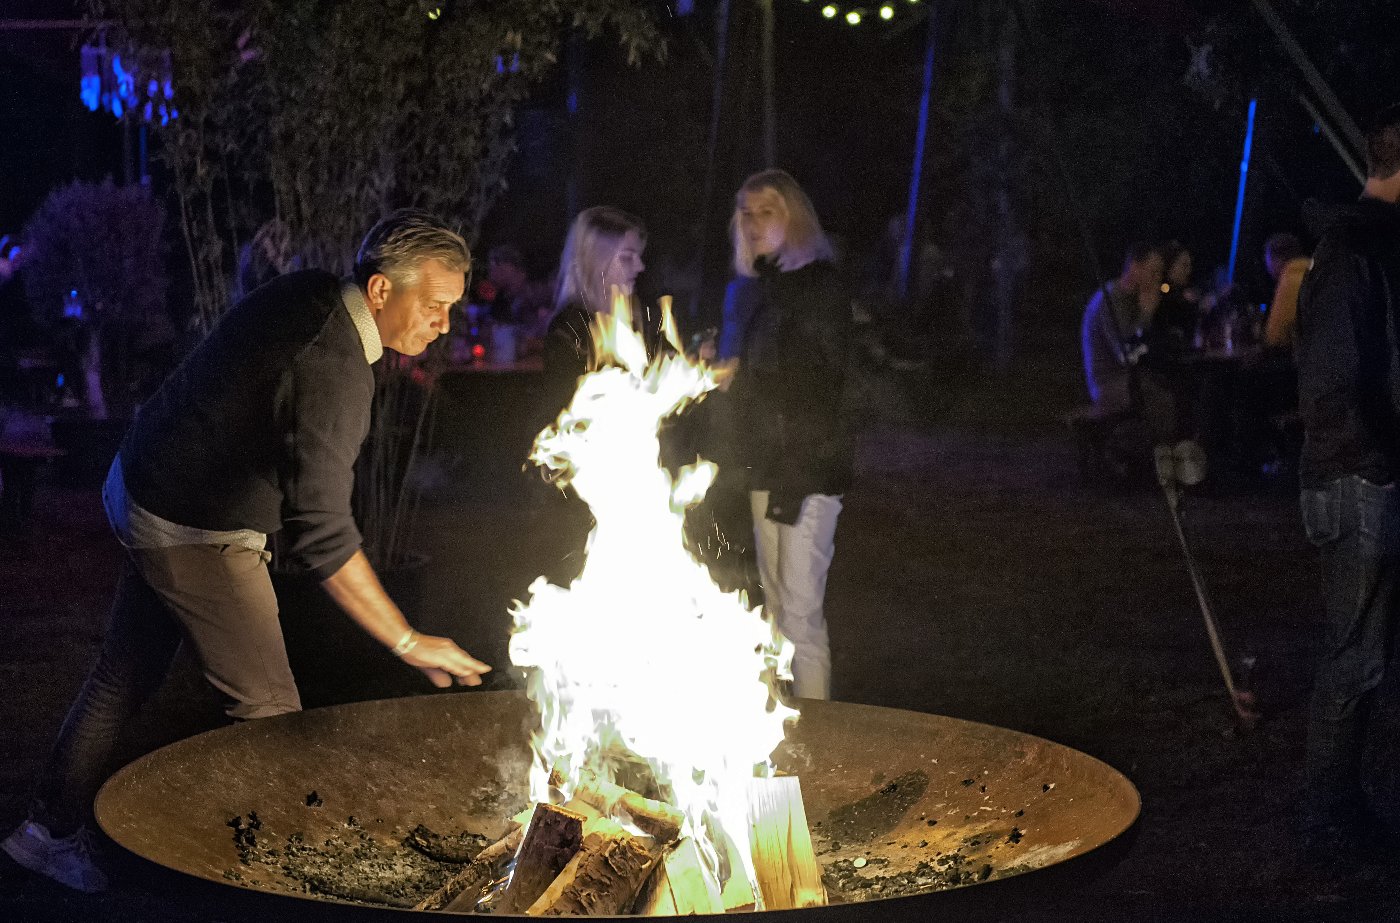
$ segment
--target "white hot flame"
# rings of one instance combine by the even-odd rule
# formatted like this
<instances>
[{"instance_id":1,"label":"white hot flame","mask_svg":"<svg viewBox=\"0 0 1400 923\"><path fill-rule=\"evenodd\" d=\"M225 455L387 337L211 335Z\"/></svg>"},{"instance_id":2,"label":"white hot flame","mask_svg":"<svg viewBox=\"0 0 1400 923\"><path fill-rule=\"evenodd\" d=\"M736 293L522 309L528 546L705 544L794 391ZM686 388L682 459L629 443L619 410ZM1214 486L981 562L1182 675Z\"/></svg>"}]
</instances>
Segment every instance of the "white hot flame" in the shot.
<instances>
[{"instance_id":1,"label":"white hot flame","mask_svg":"<svg viewBox=\"0 0 1400 923\"><path fill-rule=\"evenodd\" d=\"M790 673L791 647L739 593L724 593L683 545L684 509L702 499L717 470L705 460L683 470L674 482L659 462L658 430L662 421L717 386L712 369L684 357L664 299L665 333L676 350L648 363L643 339L632 327L626 299L615 297L613 313L596 319L595 334L603 367L584 376L568 408L537 438L531 459L574 487L597 521L589 539L583 572L566 588L538 578L514 611L511 662L527 671L529 692L542 718L533 740L532 800L550 801L549 772L557 766L571 779L586 769L613 778L611 760L621 749L646 761L668 800L687 815L687 827L717 879L727 877L727 861L714 839L723 830L733 841L752 882L747 829L747 780L771 774L770 756L784 737L784 723L798 713L776 701L773 679Z\"/></svg>"}]
</instances>

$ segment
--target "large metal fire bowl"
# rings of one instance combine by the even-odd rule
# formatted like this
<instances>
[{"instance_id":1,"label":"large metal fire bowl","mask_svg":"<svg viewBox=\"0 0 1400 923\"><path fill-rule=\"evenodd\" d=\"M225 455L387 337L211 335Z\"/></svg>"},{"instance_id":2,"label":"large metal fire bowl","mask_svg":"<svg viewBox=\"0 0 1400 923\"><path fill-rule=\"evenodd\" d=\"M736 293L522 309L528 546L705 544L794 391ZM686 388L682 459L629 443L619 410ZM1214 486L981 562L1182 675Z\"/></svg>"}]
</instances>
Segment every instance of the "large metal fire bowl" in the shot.
<instances>
[{"instance_id":1,"label":"large metal fire bowl","mask_svg":"<svg viewBox=\"0 0 1400 923\"><path fill-rule=\"evenodd\" d=\"M350 814L373 835L395 842L418 823L441 832L503 833L509 815L525 806L529 732L536 718L521 692L489 692L374 701L314 710L218 729L159 749L121 770L102 789L95 807L100 825L115 842L147 860L223 887L203 886L224 913L248 902L250 918L359 919L406 915L413 911L366 908L292 890L279 871L257 865L241 866L228 820L255 810L268 837L302 831L308 843L341 832ZM904 896L762 915L778 921L900 920L1004 918L1096 875L1118 852L1140 810L1139 794L1122 774L1086 754L1030 735L946 717L878 707L816 701L801 703L802 716L775 757L782 771L798 774L821 865L844 876L894 876L957 850L979 884ZM320 808L306 805L313 790L324 801ZM243 877L237 884L224 877L233 868Z\"/></svg>"}]
</instances>

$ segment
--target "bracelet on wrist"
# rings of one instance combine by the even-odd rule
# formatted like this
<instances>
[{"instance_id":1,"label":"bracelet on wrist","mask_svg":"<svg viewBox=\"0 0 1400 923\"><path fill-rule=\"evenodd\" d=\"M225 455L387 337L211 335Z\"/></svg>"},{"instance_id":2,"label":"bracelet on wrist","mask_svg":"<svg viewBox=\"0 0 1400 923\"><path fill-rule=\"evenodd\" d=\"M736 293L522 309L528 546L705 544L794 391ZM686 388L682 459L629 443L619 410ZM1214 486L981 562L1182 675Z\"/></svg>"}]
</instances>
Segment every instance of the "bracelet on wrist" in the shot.
<instances>
[{"instance_id":1,"label":"bracelet on wrist","mask_svg":"<svg viewBox=\"0 0 1400 923\"><path fill-rule=\"evenodd\" d=\"M403 657L415 648L420 638L419 633L411 627L391 650L395 657Z\"/></svg>"}]
</instances>

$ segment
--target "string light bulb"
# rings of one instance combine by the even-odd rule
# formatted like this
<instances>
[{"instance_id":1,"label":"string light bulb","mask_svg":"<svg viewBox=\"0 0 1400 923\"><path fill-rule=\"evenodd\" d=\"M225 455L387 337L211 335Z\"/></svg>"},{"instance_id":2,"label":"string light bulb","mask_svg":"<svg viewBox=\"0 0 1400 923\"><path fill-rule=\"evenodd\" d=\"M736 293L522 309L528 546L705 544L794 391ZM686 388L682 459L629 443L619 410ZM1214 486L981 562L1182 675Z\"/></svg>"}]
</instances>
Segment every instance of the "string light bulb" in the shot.
<instances>
[{"instance_id":1,"label":"string light bulb","mask_svg":"<svg viewBox=\"0 0 1400 923\"><path fill-rule=\"evenodd\" d=\"M431 10L426 14L430 20L436 20L440 18L442 11L440 7Z\"/></svg>"},{"instance_id":2,"label":"string light bulb","mask_svg":"<svg viewBox=\"0 0 1400 923\"><path fill-rule=\"evenodd\" d=\"M894 8L887 4L880 7L879 14L883 20L889 20L893 18L894 14Z\"/></svg>"},{"instance_id":3,"label":"string light bulb","mask_svg":"<svg viewBox=\"0 0 1400 923\"><path fill-rule=\"evenodd\" d=\"M852 10L846 14L846 21L852 26L856 26L860 24L862 18L859 11Z\"/></svg>"},{"instance_id":4,"label":"string light bulb","mask_svg":"<svg viewBox=\"0 0 1400 923\"><path fill-rule=\"evenodd\" d=\"M837 6L829 4L822 8L822 13L824 17L829 19L834 18L838 12Z\"/></svg>"}]
</instances>

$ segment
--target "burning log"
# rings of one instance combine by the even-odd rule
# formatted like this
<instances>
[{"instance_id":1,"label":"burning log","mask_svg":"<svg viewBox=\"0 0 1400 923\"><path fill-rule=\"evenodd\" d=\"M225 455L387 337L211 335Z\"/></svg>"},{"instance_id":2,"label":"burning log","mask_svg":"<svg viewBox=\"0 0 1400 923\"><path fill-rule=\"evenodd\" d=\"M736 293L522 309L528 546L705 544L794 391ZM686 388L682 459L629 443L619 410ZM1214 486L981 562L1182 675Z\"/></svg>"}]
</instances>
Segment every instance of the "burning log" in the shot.
<instances>
[{"instance_id":1,"label":"burning log","mask_svg":"<svg viewBox=\"0 0 1400 923\"><path fill-rule=\"evenodd\" d=\"M405 838L404 844L435 860L460 864L471 863L490 842L487 838L478 834L464 833L454 836L441 834L422 824L418 824Z\"/></svg>"},{"instance_id":2,"label":"burning log","mask_svg":"<svg viewBox=\"0 0 1400 923\"><path fill-rule=\"evenodd\" d=\"M584 840L583 832L585 816L565 808L541 802L536 807L518 852L510 883L501 897L498 913L519 913L530 907L579 853Z\"/></svg>"},{"instance_id":3,"label":"burning log","mask_svg":"<svg viewBox=\"0 0 1400 923\"><path fill-rule=\"evenodd\" d=\"M766 911L826 905L827 900L820 869L815 857L798 778L794 776L752 780L749 787L750 845L757 881Z\"/></svg>"},{"instance_id":4,"label":"burning log","mask_svg":"<svg viewBox=\"0 0 1400 923\"><path fill-rule=\"evenodd\" d=\"M668 851L642 890L634 909L637 914L652 916L685 916L699 914L716 914L726 912L719 884L704 866L694 840L688 836ZM753 898L750 891L750 906Z\"/></svg>"},{"instance_id":5,"label":"burning log","mask_svg":"<svg viewBox=\"0 0 1400 923\"><path fill-rule=\"evenodd\" d=\"M740 853L738 844L727 833L721 832L729 870L729 877L723 884L721 892L721 903L725 912L747 912L756 909L757 900Z\"/></svg>"},{"instance_id":6,"label":"burning log","mask_svg":"<svg viewBox=\"0 0 1400 923\"><path fill-rule=\"evenodd\" d=\"M526 911L531 916L588 915L615 915L631 905L640 889L656 865L658 848L646 839L623 834L592 833L586 838L582 847L558 876Z\"/></svg>"},{"instance_id":7,"label":"burning log","mask_svg":"<svg viewBox=\"0 0 1400 923\"><path fill-rule=\"evenodd\" d=\"M671 805L649 798L615 783L605 780L590 772L583 772L574 786L573 798L593 806L605 815L614 813L618 808L624 809L639 830L654 837L663 845L676 840L684 822L684 815ZM567 786L569 779L557 768L551 773L550 782L556 787Z\"/></svg>"},{"instance_id":8,"label":"burning log","mask_svg":"<svg viewBox=\"0 0 1400 923\"><path fill-rule=\"evenodd\" d=\"M449 878L441 887L421 900L414 906L414 910L469 910L474 907L479 890L497 877L501 868L519 848L524 836L524 826L516 825L501 839L482 850L469 864Z\"/></svg>"}]
</instances>

